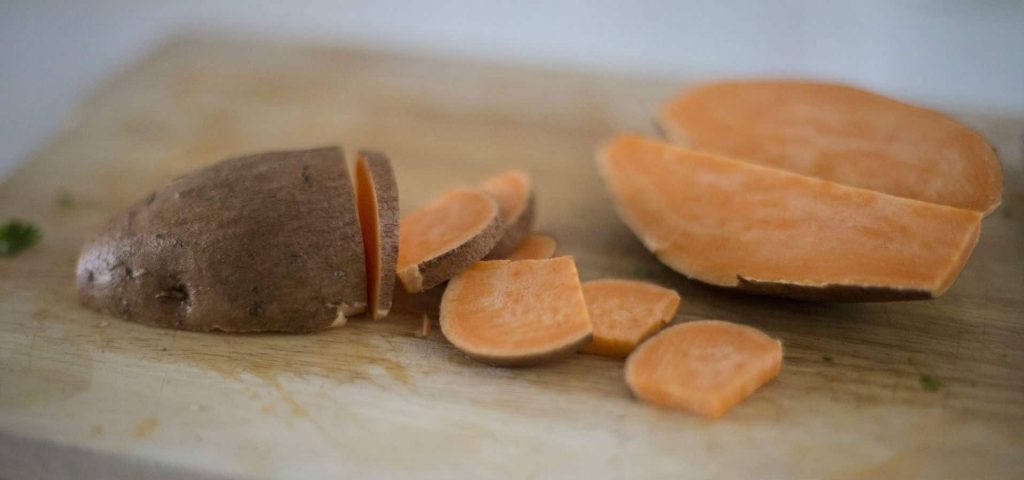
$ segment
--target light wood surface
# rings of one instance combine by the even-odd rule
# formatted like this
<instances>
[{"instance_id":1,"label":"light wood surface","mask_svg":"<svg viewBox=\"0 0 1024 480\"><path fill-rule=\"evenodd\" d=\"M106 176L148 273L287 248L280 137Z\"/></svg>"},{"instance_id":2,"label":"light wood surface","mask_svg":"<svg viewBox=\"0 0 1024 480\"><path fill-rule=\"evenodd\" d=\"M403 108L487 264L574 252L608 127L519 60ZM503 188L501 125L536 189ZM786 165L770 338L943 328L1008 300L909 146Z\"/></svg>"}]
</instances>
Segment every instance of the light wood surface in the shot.
<instances>
[{"instance_id":1,"label":"light wood surface","mask_svg":"<svg viewBox=\"0 0 1024 480\"><path fill-rule=\"evenodd\" d=\"M0 478L29 478L73 473L74 477L204 476L313 478L343 473L352 476L659 478L1020 478L1024 473L1024 197L1021 179L1022 120L958 114L994 141L1006 166L1004 205L984 221L980 244L960 279L946 295L934 301L881 304L827 305L746 296L696 284L661 266L617 218L594 169L593 154L601 142L623 129L653 134L648 115L682 83L515 68L349 51L202 38L173 41L107 83L85 101L60 134L0 185L0 219L20 216L42 227L42 243L14 258L0 258ZM539 230L557 237L560 251L575 256L583 280L610 276L648 279L677 290L683 298L675 323L700 318L726 319L759 327L785 343L785 363L780 377L717 422L643 404L632 399L623 381L622 361L581 354L543 367L499 370L468 360L445 342L435 322L439 290L419 296L398 295L392 316L380 322L356 318L341 328L309 336L200 334L144 327L84 310L74 300L73 267L79 247L107 218L178 174L231 155L267 149L335 144L386 151L394 161L404 210L450 187L474 182L510 165L527 169L537 179ZM943 382L936 392L921 388L922 374ZM435 324L426 338L417 337L425 313ZM70 208L55 201L65 190L75 198Z\"/></svg>"}]
</instances>

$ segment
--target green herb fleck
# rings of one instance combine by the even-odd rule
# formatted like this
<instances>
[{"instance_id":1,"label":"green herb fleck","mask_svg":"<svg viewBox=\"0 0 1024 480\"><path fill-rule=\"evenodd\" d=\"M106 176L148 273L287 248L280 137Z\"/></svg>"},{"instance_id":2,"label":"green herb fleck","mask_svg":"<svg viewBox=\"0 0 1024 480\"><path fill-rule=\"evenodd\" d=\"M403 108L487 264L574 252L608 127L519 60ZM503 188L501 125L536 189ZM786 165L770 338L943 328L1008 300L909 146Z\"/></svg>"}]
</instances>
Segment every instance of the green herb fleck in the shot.
<instances>
[{"instance_id":1,"label":"green herb fleck","mask_svg":"<svg viewBox=\"0 0 1024 480\"><path fill-rule=\"evenodd\" d=\"M822 356L822 360L826 362L827 363L834 363L834 361L833 357L826 355L824 356Z\"/></svg>"},{"instance_id":2,"label":"green herb fleck","mask_svg":"<svg viewBox=\"0 0 1024 480\"><path fill-rule=\"evenodd\" d=\"M74 206L75 200L71 192L67 190L62 190L58 195L56 199L56 203L63 208L70 208Z\"/></svg>"},{"instance_id":3,"label":"green herb fleck","mask_svg":"<svg viewBox=\"0 0 1024 480\"><path fill-rule=\"evenodd\" d=\"M0 255L7 256L12 256L36 243L40 237L40 233L38 229L29 223L17 220L10 220L0 228Z\"/></svg>"},{"instance_id":4,"label":"green herb fleck","mask_svg":"<svg viewBox=\"0 0 1024 480\"><path fill-rule=\"evenodd\" d=\"M921 375L919 379L920 384L923 389L927 391L937 391L943 386L942 381L938 379L928 375Z\"/></svg>"}]
</instances>

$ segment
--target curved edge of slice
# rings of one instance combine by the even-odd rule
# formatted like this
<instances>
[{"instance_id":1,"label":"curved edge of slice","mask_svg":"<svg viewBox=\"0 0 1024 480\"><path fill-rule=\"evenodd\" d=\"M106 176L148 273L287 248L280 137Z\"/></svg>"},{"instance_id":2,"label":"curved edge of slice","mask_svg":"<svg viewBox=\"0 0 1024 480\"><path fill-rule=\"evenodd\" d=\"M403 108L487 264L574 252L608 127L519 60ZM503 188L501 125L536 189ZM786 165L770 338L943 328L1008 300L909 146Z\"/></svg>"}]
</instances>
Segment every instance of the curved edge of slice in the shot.
<instances>
[{"instance_id":1,"label":"curved edge of slice","mask_svg":"<svg viewBox=\"0 0 1024 480\"><path fill-rule=\"evenodd\" d=\"M520 260L535 260L552 258L557 248L557 242L552 236L541 234L529 234L522 242L518 248L508 255L506 259L515 261Z\"/></svg>"},{"instance_id":2,"label":"curved edge of slice","mask_svg":"<svg viewBox=\"0 0 1024 480\"><path fill-rule=\"evenodd\" d=\"M620 279L600 279L581 283L594 331L592 342L582 348L580 352L619 358L625 358L643 341L661 329L673 319L680 303L680 296L676 291L652 283L634 280Z\"/></svg>"},{"instance_id":3,"label":"curved edge of slice","mask_svg":"<svg viewBox=\"0 0 1024 480\"><path fill-rule=\"evenodd\" d=\"M778 375L782 368L783 350L781 342L752 327L718 320L701 320L669 327L646 341L629 356L625 365L625 380L633 394L642 400L665 407L690 411L713 419L720 417Z\"/></svg>"},{"instance_id":4,"label":"curved edge of slice","mask_svg":"<svg viewBox=\"0 0 1024 480\"><path fill-rule=\"evenodd\" d=\"M376 320L388 316L391 307L399 242L399 201L397 184L392 166L388 158L384 154L370 151L358 151L354 171L355 189L359 218L363 239L367 279L367 299L372 318Z\"/></svg>"},{"instance_id":5,"label":"curved edge of slice","mask_svg":"<svg viewBox=\"0 0 1024 480\"><path fill-rule=\"evenodd\" d=\"M524 170L507 170L481 183L480 188L494 197L499 205L504 226L504 232L501 238L486 258L490 259L498 259L506 257L519 247L532 230L536 213L535 198L532 179Z\"/></svg>"},{"instance_id":6,"label":"curved edge of slice","mask_svg":"<svg viewBox=\"0 0 1024 480\"><path fill-rule=\"evenodd\" d=\"M417 293L434 287L450 279L487 255L498 241L503 231L498 204L490 195L477 190L467 189L453 189L431 203L412 212L400 221L398 260L395 273L408 293ZM465 212L458 212L458 203L465 203L470 212L480 218L468 218ZM419 246L415 242L420 241L438 243L439 238L441 243ZM452 233L445 229L465 229L465 231Z\"/></svg>"},{"instance_id":7,"label":"curved edge of slice","mask_svg":"<svg viewBox=\"0 0 1024 480\"><path fill-rule=\"evenodd\" d=\"M527 366L550 361L575 352L591 341L593 332L573 257L559 257L554 259L513 261L507 260L480 261L452 280L443 294L440 306L439 322L445 338L471 359L496 366ZM526 305L521 301L526 298L537 300L535 304ZM509 310L508 302L516 302L516 309ZM560 289L564 290L563 295L551 295ZM470 329L479 329L475 339ZM528 345L531 341L540 342L540 346ZM551 318L552 312L557 312L561 317ZM546 334L555 338L539 338Z\"/></svg>"}]
</instances>

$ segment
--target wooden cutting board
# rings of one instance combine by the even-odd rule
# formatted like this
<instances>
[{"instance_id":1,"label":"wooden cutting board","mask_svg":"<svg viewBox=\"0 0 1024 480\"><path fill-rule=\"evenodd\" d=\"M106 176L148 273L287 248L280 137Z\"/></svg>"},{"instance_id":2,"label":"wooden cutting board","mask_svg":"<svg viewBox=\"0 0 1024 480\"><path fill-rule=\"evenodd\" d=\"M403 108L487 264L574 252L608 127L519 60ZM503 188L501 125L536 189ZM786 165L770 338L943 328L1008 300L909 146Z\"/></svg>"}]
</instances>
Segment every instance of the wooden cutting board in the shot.
<instances>
[{"instance_id":1,"label":"wooden cutting board","mask_svg":"<svg viewBox=\"0 0 1024 480\"><path fill-rule=\"evenodd\" d=\"M682 83L416 58L360 51L297 47L205 37L174 40L114 78L87 99L48 145L0 185L0 219L22 217L42 227L42 243L16 257L0 259L0 477L87 476L325 477L332 476L540 477L833 478L1020 478L1024 473L1024 202L1021 165L1022 119L958 115L993 140L1006 166L1004 205L984 221L981 241L959 282L940 300L904 303L839 305L804 303L734 294L689 281L657 263L615 215L594 168L593 155L600 143L621 130L653 133L647 115ZM415 297L399 294L394 314L385 321L353 320L342 328L308 336L200 334L144 327L85 310L76 304L72 272L78 248L107 218L175 176L227 156L262 150L333 144L386 151L395 161L404 210L450 187L475 182L504 167L517 166L533 172L538 188L539 229L558 237L560 251L575 256L583 280L609 276L647 279L677 289L684 298L675 322L712 317L750 324L782 339L787 353L781 376L722 419L714 422L640 403L631 397L622 379L622 361L580 354L550 365L519 369L495 369L467 359L448 345L436 327L438 291ZM426 338L417 338L423 314L436 325ZM921 376L936 377L942 386L934 391L922 388ZM67 207L56 200L67 192L74 201Z\"/></svg>"}]
</instances>

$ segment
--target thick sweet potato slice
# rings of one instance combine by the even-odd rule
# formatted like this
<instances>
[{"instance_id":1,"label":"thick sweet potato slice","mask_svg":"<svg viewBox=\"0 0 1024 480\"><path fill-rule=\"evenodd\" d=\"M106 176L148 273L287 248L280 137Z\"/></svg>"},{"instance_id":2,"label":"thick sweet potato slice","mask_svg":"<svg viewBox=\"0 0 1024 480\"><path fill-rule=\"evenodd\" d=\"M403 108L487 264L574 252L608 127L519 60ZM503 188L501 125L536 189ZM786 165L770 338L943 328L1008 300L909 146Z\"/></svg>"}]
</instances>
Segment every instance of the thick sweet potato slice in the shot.
<instances>
[{"instance_id":1,"label":"thick sweet potato slice","mask_svg":"<svg viewBox=\"0 0 1024 480\"><path fill-rule=\"evenodd\" d=\"M521 245L506 258L509 260L547 259L553 256L557 247L557 243L555 239L547 235L539 234L531 234L524 239Z\"/></svg>"},{"instance_id":2,"label":"thick sweet potato slice","mask_svg":"<svg viewBox=\"0 0 1024 480\"><path fill-rule=\"evenodd\" d=\"M988 213L1000 204L1002 186L1001 166L993 150L980 134L940 113L843 85L791 81L716 82L688 91L665 105L658 120L663 131L674 142L695 150L706 151L888 194Z\"/></svg>"},{"instance_id":3,"label":"thick sweet potato slice","mask_svg":"<svg viewBox=\"0 0 1024 480\"><path fill-rule=\"evenodd\" d=\"M397 274L407 292L414 293L429 289L446 281L482 258L493 249L503 232L498 204L490 195L478 190L458 189L448 192L430 204L412 212L400 220L399 245Z\"/></svg>"},{"instance_id":4,"label":"thick sweet potato slice","mask_svg":"<svg viewBox=\"0 0 1024 480\"><path fill-rule=\"evenodd\" d=\"M521 365L537 363L574 352L590 341L592 329L574 261L571 257L560 257L555 259L514 261L500 260L478 262L450 282L442 298L440 306L440 323L443 334L454 346L470 357L494 365Z\"/></svg>"},{"instance_id":5,"label":"thick sweet potato slice","mask_svg":"<svg viewBox=\"0 0 1024 480\"><path fill-rule=\"evenodd\" d=\"M599 156L599 167L621 216L648 249L671 268L690 277L715 285L795 298L846 301L872 301L936 297L947 290L963 268L976 243L980 228L980 213L912 200L847 186L713 155L693 152L661 142L623 135L607 146Z\"/></svg>"},{"instance_id":6,"label":"thick sweet potato slice","mask_svg":"<svg viewBox=\"0 0 1024 480\"><path fill-rule=\"evenodd\" d=\"M509 170L490 179L481 184L481 189L494 196L500 206L501 214L505 230L501 238L488 257L494 259L505 258L521 245L532 229L535 215L535 203L531 178L527 173L520 170Z\"/></svg>"},{"instance_id":7,"label":"thick sweet potato slice","mask_svg":"<svg viewBox=\"0 0 1024 480\"><path fill-rule=\"evenodd\" d=\"M275 331L304 332L326 328L366 309L366 280L363 245L351 182L341 150L334 147L299 151L274 152L230 159L198 170L169 183L109 223L103 232L84 246L78 261L77 281L80 300L86 305L140 323L192 330L239 332Z\"/></svg>"},{"instance_id":8,"label":"thick sweet potato slice","mask_svg":"<svg viewBox=\"0 0 1024 480\"><path fill-rule=\"evenodd\" d=\"M582 287L593 327L593 340L581 350L582 352L624 358L642 341L659 330L674 317L681 298L675 291L646 282L615 279L604 279L585 282Z\"/></svg>"},{"instance_id":9,"label":"thick sweet potato slice","mask_svg":"<svg viewBox=\"0 0 1024 480\"><path fill-rule=\"evenodd\" d=\"M391 306L398 252L399 230L399 202L397 185L393 170L387 157L377 152L360 151L355 162L355 182L357 203L365 252L365 261L367 273L367 298L373 319L380 319L387 316Z\"/></svg>"},{"instance_id":10,"label":"thick sweet potato slice","mask_svg":"<svg viewBox=\"0 0 1024 480\"><path fill-rule=\"evenodd\" d=\"M625 369L626 381L633 393L641 399L662 406L690 411L707 417L718 418L766 383L777 376L781 369L783 354L781 343L754 328L722 321L694 321L668 328L646 341L627 358Z\"/></svg>"}]
</instances>

